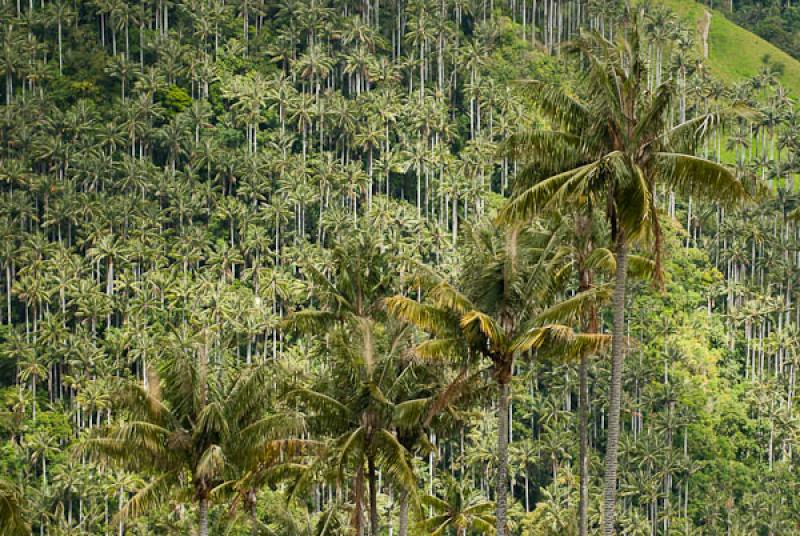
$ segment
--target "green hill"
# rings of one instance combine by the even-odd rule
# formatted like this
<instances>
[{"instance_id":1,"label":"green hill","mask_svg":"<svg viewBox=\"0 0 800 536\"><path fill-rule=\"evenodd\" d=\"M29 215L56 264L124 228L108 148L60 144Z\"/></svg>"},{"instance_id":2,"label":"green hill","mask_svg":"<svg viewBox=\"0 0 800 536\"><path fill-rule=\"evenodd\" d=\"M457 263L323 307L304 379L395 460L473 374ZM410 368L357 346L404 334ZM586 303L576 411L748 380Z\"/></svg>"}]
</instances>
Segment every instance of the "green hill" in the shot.
<instances>
[{"instance_id":1,"label":"green hill","mask_svg":"<svg viewBox=\"0 0 800 536\"><path fill-rule=\"evenodd\" d=\"M766 54L775 62L783 64L785 69L780 81L794 94L800 94L800 62L768 42L732 22L720 10L710 10L712 14L711 27L709 39L709 64L715 76L727 82L734 82L757 74L762 66L762 59ZM660 0L690 24L690 28L697 28L707 8L701 4L690 0ZM698 48L702 46L700 37L697 35Z\"/></svg>"}]
</instances>

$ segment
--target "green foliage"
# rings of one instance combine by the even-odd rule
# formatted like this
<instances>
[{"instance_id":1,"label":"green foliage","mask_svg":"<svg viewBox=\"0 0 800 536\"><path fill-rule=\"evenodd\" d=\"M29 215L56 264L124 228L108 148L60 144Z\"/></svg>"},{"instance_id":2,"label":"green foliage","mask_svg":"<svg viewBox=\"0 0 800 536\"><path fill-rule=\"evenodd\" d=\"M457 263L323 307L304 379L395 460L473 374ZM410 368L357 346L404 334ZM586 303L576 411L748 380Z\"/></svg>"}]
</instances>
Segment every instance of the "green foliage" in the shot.
<instances>
[{"instance_id":1,"label":"green foliage","mask_svg":"<svg viewBox=\"0 0 800 536\"><path fill-rule=\"evenodd\" d=\"M156 94L157 99L162 105L170 116L173 116L181 112L182 112L192 104L192 100L188 93L182 88L171 84L165 91Z\"/></svg>"},{"instance_id":2,"label":"green foliage","mask_svg":"<svg viewBox=\"0 0 800 536\"><path fill-rule=\"evenodd\" d=\"M491 534L505 517L511 534L576 534L579 499L580 363L586 361L590 535L600 529L602 463L608 446L609 336L616 255L608 223L624 211L631 228L649 219L629 257L620 450L618 524L624 534L794 534L800 517L796 378L800 357L796 168L799 148L796 113L784 87L800 81L797 62L713 12L710 60L701 63L695 24L701 5L674 0L646 9L636 44L621 2L538 2L426 0L395 2L286 1L7 2L0 10L0 504L0 534L196 534L363 535ZM767 6L762 17L744 0L734 15L787 49L796 8ZM719 160L729 163L754 204L733 209L699 199L740 192ZM511 227L497 224L509 197L542 184ZM663 289L649 279L663 268Z\"/></svg>"}]
</instances>

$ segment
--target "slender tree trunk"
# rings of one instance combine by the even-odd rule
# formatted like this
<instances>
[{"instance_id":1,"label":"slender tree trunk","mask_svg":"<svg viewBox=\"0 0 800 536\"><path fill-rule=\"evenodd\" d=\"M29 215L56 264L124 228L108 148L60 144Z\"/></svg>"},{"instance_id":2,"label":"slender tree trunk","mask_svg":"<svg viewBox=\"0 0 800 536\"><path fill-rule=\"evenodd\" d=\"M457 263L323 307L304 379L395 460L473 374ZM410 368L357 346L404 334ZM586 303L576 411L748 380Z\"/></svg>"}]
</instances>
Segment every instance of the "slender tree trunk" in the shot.
<instances>
[{"instance_id":1,"label":"slender tree trunk","mask_svg":"<svg viewBox=\"0 0 800 536\"><path fill-rule=\"evenodd\" d=\"M579 536L587 536L588 532L588 484L589 478L588 455L588 383L587 378L588 360L588 356L582 355L580 360L579 371L579 443L579 473L580 479L579 502Z\"/></svg>"},{"instance_id":2,"label":"slender tree trunk","mask_svg":"<svg viewBox=\"0 0 800 536\"><path fill-rule=\"evenodd\" d=\"M59 74L63 76L63 70L62 47L62 23L59 18L57 26L58 42L59 64Z\"/></svg>"},{"instance_id":3,"label":"slender tree trunk","mask_svg":"<svg viewBox=\"0 0 800 536\"><path fill-rule=\"evenodd\" d=\"M409 510L409 505L408 496L407 492L403 492L400 497L399 514L399 525L398 536L408 536Z\"/></svg>"},{"instance_id":4,"label":"slender tree trunk","mask_svg":"<svg viewBox=\"0 0 800 536\"><path fill-rule=\"evenodd\" d=\"M615 532L615 512L617 493L618 450L620 435L620 409L622 385L622 374L625 339L624 334L625 288L627 276L627 245L624 232L620 230L616 242L616 264L615 285L613 297L612 367L609 400L607 442L605 464L603 518L603 535L608 536L613 536Z\"/></svg>"},{"instance_id":5,"label":"slender tree trunk","mask_svg":"<svg viewBox=\"0 0 800 536\"><path fill-rule=\"evenodd\" d=\"M508 379L501 378L499 387L497 416L498 424L497 455L497 461L498 465L496 479L496 536L507 536L506 528L507 500L508 485L507 481L508 447L508 423L509 389Z\"/></svg>"},{"instance_id":6,"label":"slender tree trunk","mask_svg":"<svg viewBox=\"0 0 800 536\"><path fill-rule=\"evenodd\" d=\"M377 483L376 470L373 459L369 456L368 461L369 509L370 523L370 534L373 536L378 536L379 532L379 521L377 503Z\"/></svg>"},{"instance_id":7,"label":"slender tree trunk","mask_svg":"<svg viewBox=\"0 0 800 536\"><path fill-rule=\"evenodd\" d=\"M205 497L201 497L199 500L198 523L199 525L199 536L208 536L208 499Z\"/></svg>"},{"instance_id":8,"label":"slender tree trunk","mask_svg":"<svg viewBox=\"0 0 800 536\"><path fill-rule=\"evenodd\" d=\"M588 536L588 494L590 477L588 458L588 424L589 402L588 377L588 355L581 355L579 367L579 399L578 416L579 438L579 491L578 522L579 536ZM580 246L584 248L582 259L588 257L592 250L592 209L590 203L587 207L587 213L578 217L576 223L576 234L581 242ZM597 309L593 306L582 316L582 330L587 333L596 333L598 330ZM579 268L580 283L579 292L588 292L593 286L593 275L590 269L583 265L583 260Z\"/></svg>"}]
</instances>

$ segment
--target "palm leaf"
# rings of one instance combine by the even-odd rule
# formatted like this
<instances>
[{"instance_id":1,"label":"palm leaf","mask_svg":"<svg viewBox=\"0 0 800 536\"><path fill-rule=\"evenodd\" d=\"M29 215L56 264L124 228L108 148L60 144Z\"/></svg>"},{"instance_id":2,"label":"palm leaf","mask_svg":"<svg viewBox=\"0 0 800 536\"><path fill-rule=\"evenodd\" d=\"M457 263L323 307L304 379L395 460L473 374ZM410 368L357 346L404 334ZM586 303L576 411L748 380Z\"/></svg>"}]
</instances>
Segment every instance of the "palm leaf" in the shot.
<instances>
[{"instance_id":1,"label":"palm leaf","mask_svg":"<svg viewBox=\"0 0 800 536\"><path fill-rule=\"evenodd\" d=\"M213 434L225 435L228 431L228 421L225 414L225 409L220 402L215 401L206 404L201 410L197 418L197 422L193 429L193 434L195 438Z\"/></svg>"},{"instance_id":2,"label":"palm leaf","mask_svg":"<svg viewBox=\"0 0 800 536\"><path fill-rule=\"evenodd\" d=\"M588 107L566 92L564 87L548 84L534 80L520 81L520 87L522 94L534 100L536 104L545 115L553 122L569 131L582 131L591 124L592 115Z\"/></svg>"},{"instance_id":3,"label":"palm leaf","mask_svg":"<svg viewBox=\"0 0 800 536\"><path fill-rule=\"evenodd\" d=\"M309 309L291 313L282 323L285 329L295 330L306 333L318 333L326 331L329 327L337 321L337 316L332 312Z\"/></svg>"},{"instance_id":4,"label":"palm leaf","mask_svg":"<svg viewBox=\"0 0 800 536\"><path fill-rule=\"evenodd\" d=\"M461 317L460 324L463 329L467 332L472 332L473 337L476 330L482 334L489 342L498 345L502 344L503 339L500 328L496 324L493 318L482 312L473 310L468 312Z\"/></svg>"},{"instance_id":5,"label":"palm leaf","mask_svg":"<svg viewBox=\"0 0 800 536\"><path fill-rule=\"evenodd\" d=\"M156 511L166 498L169 497L172 490L178 482L178 471L163 474L154 479L143 488L135 493L133 497L116 513L111 522L117 524L130 518L136 517L146 512Z\"/></svg>"},{"instance_id":6,"label":"palm leaf","mask_svg":"<svg viewBox=\"0 0 800 536\"><path fill-rule=\"evenodd\" d=\"M501 145L501 150L504 155L522 162L537 162L541 159L554 160L561 163L575 161L582 155L581 138L571 133L553 130L537 129L530 131L513 134Z\"/></svg>"},{"instance_id":7,"label":"palm leaf","mask_svg":"<svg viewBox=\"0 0 800 536\"><path fill-rule=\"evenodd\" d=\"M748 198L747 194L742 184L736 177L733 171L727 167L698 157L682 154L661 152L656 155L658 168L658 172L664 181L675 190L685 195L691 195L730 206Z\"/></svg>"},{"instance_id":8,"label":"palm leaf","mask_svg":"<svg viewBox=\"0 0 800 536\"><path fill-rule=\"evenodd\" d=\"M529 222L550 207L557 206L568 197L567 193L579 191L579 186L588 175L599 168L600 162L593 162L549 177L535 184L505 204L498 213L497 219L498 223L506 225L515 225Z\"/></svg>"},{"instance_id":9,"label":"palm leaf","mask_svg":"<svg viewBox=\"0 0 800 536\"><path fill-rule=\"evenodd\" d=\"M31 534L29 525L25 519L23 510L24 502L22 491L16 486L4 480L0 479L0 536L27 536Z\"/></svg>"},{"instance_id":10,"label":"palm leaf","mask_svg":"<svg viewBox=\"0 0 800 536\"><path fill-rule=\"evenodd\" d=\"M300 413L282 413L275 415L271 415L263 417L243 428L238 435L239 442L246 448L251 448L272 441L298 435L305 431L305 419Z\"/></svg>"},{"instance_id":11,"label":"palm leaf","mask_svg":"<svg viewBox=\"0 0 800 536\"><path fill-rule=\"evenodd\" d=\"M421 361L430 363L435 362L458 355L459 351L463 349L463 345L461 340L454 337L448 338L440 338L424 341L415 347L413 351L415 357L418 357Z\"/></svg>"},{"instance_id":12,"label":"palm leaf","mask_svg":"<svg viewBox=\"0 0 800 536\"><path fill-rule=\"evenodd\" d=\"M438 308L425 304L420 303L404 296L396 296L385 299L385 301L388 311L399 319L409 323L427 332L435 335L440 334L446 334L453 326L453 318L446 312Z\"/></svg>"},{"instance_id":13,"label":"palm leaf","mask_svg":"<svg viewBox=\"0 0 800 536\"><path fill-rule=\"evenodd\" d=\"M451 285L445 281L441 281L429 290L429 297L437 306L454 312L458 314L462 314L474 307L468 298Z\"/></svg>"},{"instance_id":14,"label":"palm leaf","mask_svg":"<svg viewBox=\"0 0 800 536\"><path fill-rule=\"evenodd\" d=\"M377 464L392 482L408 493L412 503L417 503L417 481L416 476L409 462L410 456L408 452L393 434L384 429L379 429L374 438L377 455L376 460Z\"/></svg>"},{"instance_id":15,"label":"palm leaf","mask_svg":"<svg viewBox=\"0 0 800 536\"><path fill-rule=\"evenodd\" d=\"M603 303L610 299L612 291L610 285L601 285L579 293L572 297L564 300L546 309L537 316L537 321L547 323L556 322L560 323L573 324L592 308L599 303Z\"/></svg>"},{"instance_id":16,"label":"palm leaf","mask_svg":"<svg viewBox=\"0 0 800 536\"><path fill-rule=\"evenodd\" d=\"M287 394L287 398L294 399L299 399L313 408L320 411L333 413L341 418L349 418L351 413L349 408L334 398L325 394L305 388L298 388Z\"/></svg>"},{"instance_id":17,"label":"palm leaf","mask_svg":"<svg viewBox=\"0 0 800 536\"><path fill-rule=\"evenodd\" d=\"M225 456L221 446L212 444L202 453L195 469L195 476L206 481L212 481L218 477L221 473L226 464Z\"/></svg>"}]
</instances>

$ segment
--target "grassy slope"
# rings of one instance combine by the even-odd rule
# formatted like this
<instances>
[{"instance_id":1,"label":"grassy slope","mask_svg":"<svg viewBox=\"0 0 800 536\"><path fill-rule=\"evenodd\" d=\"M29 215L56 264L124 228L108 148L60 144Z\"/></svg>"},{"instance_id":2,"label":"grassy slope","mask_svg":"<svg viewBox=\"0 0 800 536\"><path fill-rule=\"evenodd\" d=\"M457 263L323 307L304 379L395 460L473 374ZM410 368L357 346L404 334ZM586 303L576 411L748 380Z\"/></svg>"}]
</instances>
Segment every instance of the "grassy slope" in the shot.
<instances>
[{"instance_id":1,"label":"grassy slope","mask_svg":"<svg viewBox=\"0 0 800 536\"><path fill-rule=\"evenodd\" d=\"M739 81L757 74L762 66L761 58L767 53L773 62L781 62L785 67L785 72L781 79L782 84L789 90L790 94L797 96L800 92L800 62L766 41L733 23L720 10L712 10L712 16L710 38L710 55L709 62L713 75L728 83ZM692 0L659 0L688 22L691 28L697 28L696 24L703 16L704 6ZM701 47L699 35L697 36L698 47Z\"/></svg>"}]
</instances>

